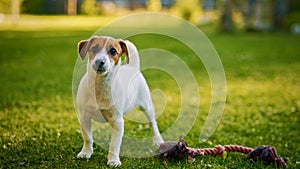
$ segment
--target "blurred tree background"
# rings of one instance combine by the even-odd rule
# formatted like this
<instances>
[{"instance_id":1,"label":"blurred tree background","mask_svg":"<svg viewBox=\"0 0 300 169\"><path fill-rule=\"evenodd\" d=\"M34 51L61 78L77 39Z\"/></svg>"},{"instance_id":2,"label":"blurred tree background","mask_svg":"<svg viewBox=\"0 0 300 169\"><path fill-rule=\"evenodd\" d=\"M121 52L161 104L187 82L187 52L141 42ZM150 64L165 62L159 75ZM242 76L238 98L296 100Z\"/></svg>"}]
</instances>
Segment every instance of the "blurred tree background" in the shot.
<instances>
[{"instance_id":1,"label":"blurred tree background","mask_svg":"<svg viewBox=\"0 0 300 169\"><path fill-rule=\"evenodd\" d=\"M15 10L22 14L47 15L120 15L124 14L124 11L130 12L141 11L164 12L177 15L196 24L206 24L214 22L218 23L220 29L226 31L233 31L237 29L241 29L249 31L262 31L285 30L289 30L294 27L300 24L300 0L0 0L0 14L11 14ZM13 4L17 3L19 5L19 9L14 9Z\"/></svg>"}]
</instances>

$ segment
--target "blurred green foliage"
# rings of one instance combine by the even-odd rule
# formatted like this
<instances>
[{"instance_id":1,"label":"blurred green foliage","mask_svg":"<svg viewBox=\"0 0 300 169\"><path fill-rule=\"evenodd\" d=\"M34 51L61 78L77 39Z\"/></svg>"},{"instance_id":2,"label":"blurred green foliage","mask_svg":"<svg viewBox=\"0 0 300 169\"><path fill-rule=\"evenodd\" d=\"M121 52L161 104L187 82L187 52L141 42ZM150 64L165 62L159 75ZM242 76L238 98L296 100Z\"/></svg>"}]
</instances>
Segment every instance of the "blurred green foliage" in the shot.
<instances>
[{"instance_id":1,"label":"blurred green foliage","mask_svg":"<svg viewBox=\"0 0 300 169\"><path fill-rule=\"evenodd\" d=\"M183 18L187 20L191 20L193 17L197 17L195 15L199 14L199 11L201 11L200 4L199 0L176 0L175 5L170 9L172 10L176 13L177 13Z\"/></svg>"},{"instance_id":2,"label":"blurred green foliage","mask_svg":"<svg viewBox=\"0 0 300 169\"><path fill-rule=\"evenodd\" d=\"M5 13L6 14L11 13L11 2L8 0L0 0L0 13Z\"/></svg>"},{"instance_id":3,"label":"blurred green foliage","mask_svg":"<svg viewBox=\"0 0 300 169\"><path fill-rule=\"evenodd\" d=\"M89 15L95 15L99 14L99 10L97 6L97 4L95 0L84 0L82 5L81 8L83 13Z\"/></svg>"},{"instance_id":4,"label":"blurred green foliage","mask_svg":"<svg viewBox=\"0 0 300 169\"><path fill-rule=\"evenodd\" d=\"M22 4L21 5L21 11L22 13L37 14L44 14L44 0L23 0Z\"/></svg>"}]
</instances>

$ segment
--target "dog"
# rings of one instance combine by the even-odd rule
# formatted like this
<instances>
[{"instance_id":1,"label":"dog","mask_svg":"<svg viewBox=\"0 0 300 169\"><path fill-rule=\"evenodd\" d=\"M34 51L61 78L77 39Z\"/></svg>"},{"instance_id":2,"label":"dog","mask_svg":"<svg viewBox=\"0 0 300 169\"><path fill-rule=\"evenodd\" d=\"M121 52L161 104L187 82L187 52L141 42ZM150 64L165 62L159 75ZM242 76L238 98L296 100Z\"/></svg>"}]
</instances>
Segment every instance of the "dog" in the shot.
<instances>
[{"instance_id":1,"label":"dog","mask_svg":"<svg viewBox=\"0 0 300 169\"><path fill-rule=\"evenodd\" d=\"M111 141L109 147L108 160L107 165L112 166L120 166L121 162L119 156L123 133L124 133L124 122L123 115L135 107L139 107L145 114L151 126L154 137L154 144L159 145L164 142L159 131L155 117L155 113L148 86L140 70L140 62L137 49L134 44L127 40L115 39L111 37L103 36L94 36L87 40L83 40L78 43L78 52L82 60L88 55L87 67L87 71L80 81L76 98L76 102L78 113L78 118L84 143L81 152L76 156L79 158L90 158L93 152L93 141L91 120L103 123L104 122L108 122L112 128ZM125 55L125 63L122 64L122 60L121 56Z\"/></svg>"}]
</instances>

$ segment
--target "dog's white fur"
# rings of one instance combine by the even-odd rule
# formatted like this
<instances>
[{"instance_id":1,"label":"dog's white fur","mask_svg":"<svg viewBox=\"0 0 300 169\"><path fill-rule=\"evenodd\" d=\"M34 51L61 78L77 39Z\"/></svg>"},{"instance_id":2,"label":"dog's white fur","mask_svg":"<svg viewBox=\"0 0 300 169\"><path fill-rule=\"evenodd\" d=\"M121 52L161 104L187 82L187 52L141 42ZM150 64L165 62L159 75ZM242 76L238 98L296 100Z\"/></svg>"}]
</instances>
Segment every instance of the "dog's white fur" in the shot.
<instances>
[{"instance_id":1,"label":"dog's white fur","mask_svg":"<svg viewBox=\"0 0 300 169\"><path fill-rule=\"evenodd\" d=\"M163 142L156 123L154 109L147 84L139 69L140 65L138 52L134 44L128 41L114 39L110 37L100 36L95 36L90 39L82 41L78 43L78 50L82 59L84 59L86 53L89 53L89 58L87 64L87 72L82 78L80 82L77 94L76 102L79 113L78 116L84 142L81 152L76 156L80 158L90 158L93 152L93 144L91 120L94 120L98 122L109 122L112 128L112 132L111 141L109 149L108 160L107 164L111 166L120 166L121 164L119 157L120 148L124 129L124 124L123 115L136 106L140 107L145 113L151 125L154 136L154 143L158 145ZM127 64L121 65L121 55L126 53L126 58ZM112 47L116 47L117 54L113 57L114 51L110 51Z\"/></svg>"}]
</instances>

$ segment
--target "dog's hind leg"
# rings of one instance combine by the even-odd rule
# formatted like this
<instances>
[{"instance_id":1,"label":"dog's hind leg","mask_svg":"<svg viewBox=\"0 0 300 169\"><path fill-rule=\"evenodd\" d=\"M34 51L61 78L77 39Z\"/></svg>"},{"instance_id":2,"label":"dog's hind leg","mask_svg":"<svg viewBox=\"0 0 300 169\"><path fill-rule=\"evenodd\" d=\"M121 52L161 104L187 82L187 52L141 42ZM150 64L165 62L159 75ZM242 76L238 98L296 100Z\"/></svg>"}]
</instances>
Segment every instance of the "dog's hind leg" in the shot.
<instances>
[{"instance_id":1,"label":"dog's hind leg","mask_svg":"<svg viewBox=\"0 0 300 169\"><path fill-rule=\"evenodd\" d=\"M93 153L93 142L92 133L91 118L87 118L79 115L79 121L81 129L82 135L84 142L82 149L80 153L78 153L77 158L85 158L89 159Z\"/></svg>"},{"instance_id":2,"label":"dog's hind leg","mask_svg":"<svg viewBox=\"0 0 300 169\"><path fill-rule=\"evenodd\" d=\"M155 117L155 113L153 105L151 101L146 104L148 105L142 106L141 107L147 118L152 128L152 132L154 137L153 136L153 141L155 145L159 145L164 142L159 131Z\"/></svg>"}]
</instances>

